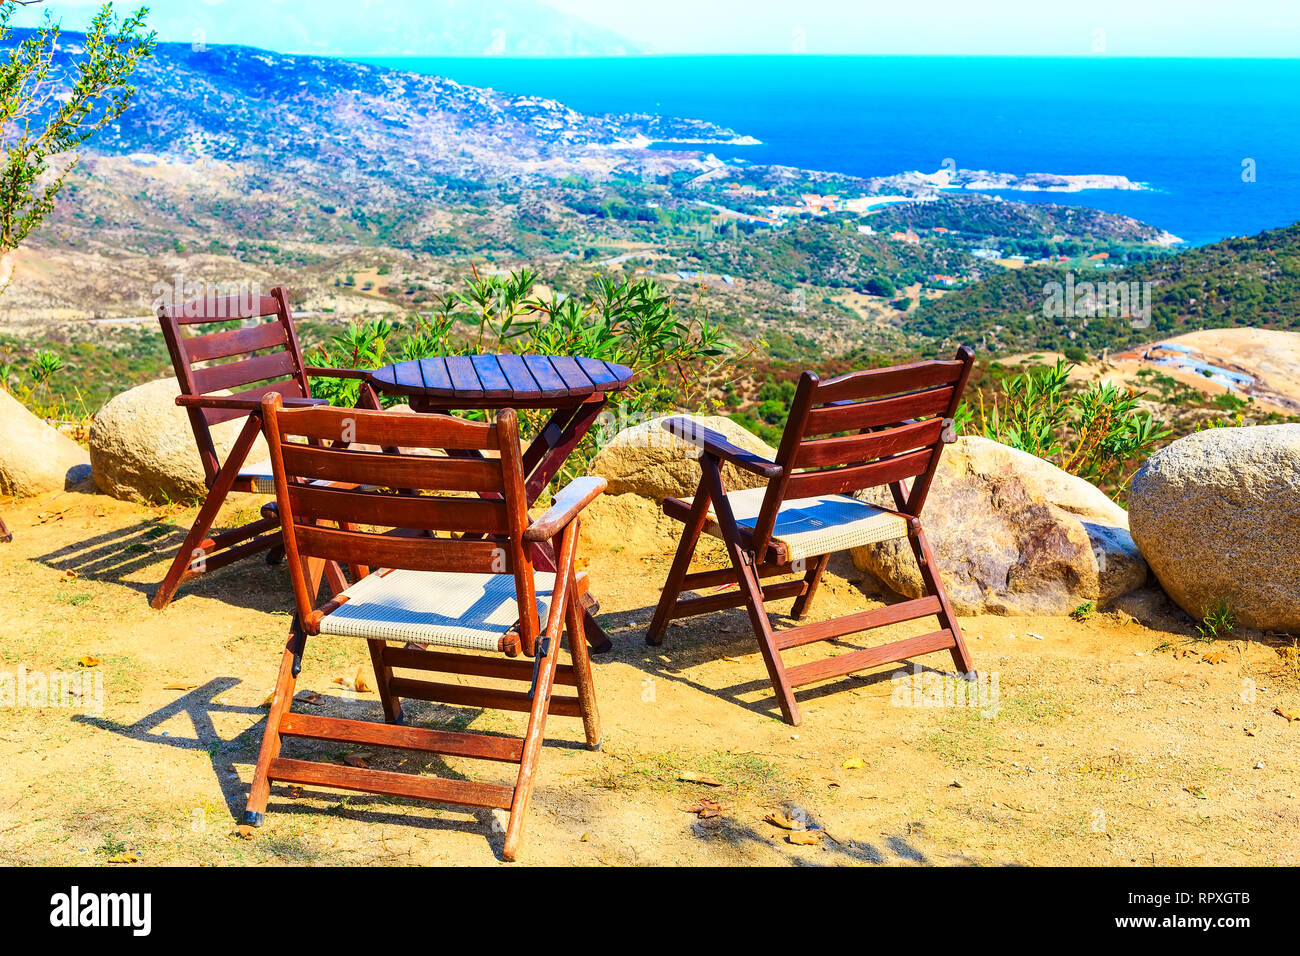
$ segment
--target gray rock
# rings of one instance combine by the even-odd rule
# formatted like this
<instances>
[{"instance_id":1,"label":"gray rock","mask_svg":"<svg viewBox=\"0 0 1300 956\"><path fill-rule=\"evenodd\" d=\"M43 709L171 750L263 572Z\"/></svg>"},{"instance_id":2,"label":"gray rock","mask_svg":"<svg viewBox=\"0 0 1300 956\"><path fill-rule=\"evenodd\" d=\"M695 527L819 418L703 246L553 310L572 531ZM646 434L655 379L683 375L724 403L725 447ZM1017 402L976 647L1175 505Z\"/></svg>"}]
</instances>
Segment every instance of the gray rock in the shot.
<instances>
[{"instance_id":1,"label":"gray rock","mask_svg":"<svg viewBox=\"0 0 1300 956\"><path fill-rule=\"evenodd\" d=\"M93 418L90 431L90 460L96 485L108 495L125 500L193 500L207 495L204 473L187 412L174 403L179 390L174 378L143 384L111 398ZM246 420L241 418L213 426L211 430L218 457L224 461ZM270 457L263 438L259 436L245 461L249 463L264 462Z\"/></svg>"},{"instance_id":2,"label":"gray rock","mask_svg":"<svg viewBox=\"0 0 1300 956\"><path fill-rule=\"evenodd\" d=\"M961 614L989 613L1038 615L1065 614L1087 601L1104 604L1143 585L1148 571L1129 533L1126 513L1095 486L1032 455L983 438L968 436L945 448L921 519L955 610ZM921 578L907 540L897 540L853 549L854 563L900 594L915 598L923 592ZM863 496L886 507L893 504L887 489L876 489Z\"/></svg>"},{"instance_id":3,"label":"gray rock","mask_svg":"<svg viewBox=\"0 0 1300 956\"><path fill-rule=\"evenodd\" d=\"M660 427L665 418L656 418L619 432L596 456L589 470L592 474L606 478L609 484L606 494L612 496L630 493L657 500L667 497L692 498L698 487L701 475L698 446L686 442ZM776 451L740 426L721 416L686 416L723 435L730 442L746 450L771 459ZM723 468L724 486L729 490L765 485L765 480L726 463Z\"/></svg>"},{"instance_id":4,"label":"gray rock","mask_svg":"<svg viewBox=\"0 0 1300 956\"><path fill-rule=\"evenodd\" d=\"M1239 625L1300 633L1300 424L1210 429L1184 437L1155 453L1133 479L1129 502L1133 536L1164 590L1190 615L1198 620L1220 600L1229 604Z\"/></svg>"},{"instance_id":5,"label":"gray rock","mask_svg":"<svg viewBox=\"0 0 1300 956\"><path fill-rule=\"evenodd\" d=\"M83 482L87 476L89 456L84 448L37 417L4 388L0 388L0 495L26 497L66 490Z\"/></svg>"}]
</instances>

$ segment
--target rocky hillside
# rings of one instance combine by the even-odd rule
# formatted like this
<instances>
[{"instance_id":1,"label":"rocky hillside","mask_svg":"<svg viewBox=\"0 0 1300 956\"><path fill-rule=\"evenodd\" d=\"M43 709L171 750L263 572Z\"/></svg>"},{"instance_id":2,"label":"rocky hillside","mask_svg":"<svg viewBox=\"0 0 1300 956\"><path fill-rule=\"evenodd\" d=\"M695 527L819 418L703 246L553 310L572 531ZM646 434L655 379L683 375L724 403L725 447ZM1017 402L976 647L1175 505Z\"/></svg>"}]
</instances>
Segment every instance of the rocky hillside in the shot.
<instances>
[{"instance_id":1,"label":"rocky hillside","mask_svg":"<svg viewBox=\"0 0 1300 956\"><path fill-rule=\"evenodd\" d=\"M1044 316L1045 285L1065 282L1064 269L1040 266L995 274L940 299L925 302L908 324L920 334L980 342L987 332L989 346L995 350L1058 349L1072 345L1092 351L1117 350L1165 335L1204 329L1248 326L1300 330L1300 223L1248 237L1240 237L1119 268L1100 268L1075 275L1075 282L1138 283L1138 290L1150 289L1151 326L1137 328L1128 317L1103 315Z\"/></svg>"}]
</instances>

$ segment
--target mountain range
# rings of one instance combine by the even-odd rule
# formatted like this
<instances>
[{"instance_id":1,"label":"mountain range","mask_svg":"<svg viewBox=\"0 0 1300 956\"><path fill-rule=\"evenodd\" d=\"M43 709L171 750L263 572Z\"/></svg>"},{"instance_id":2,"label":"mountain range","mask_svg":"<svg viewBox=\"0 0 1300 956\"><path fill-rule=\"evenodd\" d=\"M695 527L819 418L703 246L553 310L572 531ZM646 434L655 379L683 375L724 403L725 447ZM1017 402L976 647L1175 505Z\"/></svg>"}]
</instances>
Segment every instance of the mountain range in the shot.
<instances>
[{"instance_id":1,"label":"mountain range","mask_svg":"<svg viewBox=\"0 0 1300 956\"><path fill-rule=\"evenodd\" d=\"M494 0L489 4L468 0L314 0L310 3L288 3L274 0L153 0L149 5L149 25L163 42L182 42L200 49L214 44L249 44L280 52L344 56L485 56L616 56L641 52L633 43L611 31L555 9L538 0ZM82 26L89 9L85 3L51 2L29 10L19 22L29 25L47 10L70 29Z\"/></svg>"}]
</instances>

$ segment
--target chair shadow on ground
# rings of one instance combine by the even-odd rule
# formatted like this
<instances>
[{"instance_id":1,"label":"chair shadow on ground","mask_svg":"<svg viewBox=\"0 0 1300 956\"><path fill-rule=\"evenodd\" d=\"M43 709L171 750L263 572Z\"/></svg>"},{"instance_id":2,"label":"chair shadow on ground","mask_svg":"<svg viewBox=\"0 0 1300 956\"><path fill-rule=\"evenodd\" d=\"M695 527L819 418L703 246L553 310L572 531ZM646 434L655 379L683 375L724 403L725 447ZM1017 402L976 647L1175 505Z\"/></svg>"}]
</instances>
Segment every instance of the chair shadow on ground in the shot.
<instances>
[{"instance_id":1,"label":"chair shadow on ground","mask_svg":"<svg viewBox=\"0 0 1300 956\"><path fill-rule=\"evenodd\" d=\"M599 615L601 624L610 635L615 650L592 661L620 660L645 672L649 677L674 682L763 716L782 719L776 697L761 658L758 641L744 608L733 608L671 622L661 646L646 645L644 636L655 608L648 606L630 610ZM950 658L947 669L909 658L868 672L843 676L817 685L795 688L795 700L801 705L854 688L871 686L891 679L899 671L911 672L918 664L922 672L939 674L952 673ZM723 658L756 655L753 678L721 688L703 684L684 673L691 668ZM769 617L778 630L800 623L775 608L789 605L790 601L768 604ZM864 646L854 639L860 635L849 635L844 638L819 642L826 650L845 652ZM757 694L757 699L747 701L745 697Z\"/></svg>"},{"instance_id":2,"label":"chair shadow on ground","mask_svg":"<svg viewBox=\"0 0 1300 956\"><path fill-rule=\"evenodd\" d=\"M785 806L784 811L804 822L807 832L818 835L822 850L831 856L810 856L807 852L783 841L774 842L769 834L758 831L754 826L729 815L722 815L707 821L699 821L691 825L691 835L702 841L724 840L734 846L752 844L764 850L776 850L792 866L820 866L841 863L863 863L875 865L897 865L901 863L932 865L936 862L915 846L906 835L883 834L883 850L870 840L855 839L845 834L827 830L812 812L803 807ZM955 857L948 855L945 862L976 865L974 860L961 856Z\"/></svg>"},{"instance_id":3,"label":"chair shadow on ground","mask_svg":"<svg viewBox=\"0 0 1300 956\"><path fill-rule=\"evenodd\" d=\"M78 714L71 719L134 740L191 751L206 751L232 822L240 822L248 796L248 785L234 767L244 765L250 779L265 730L267 711L264 707L232 704L217 700L243 683L238 678L218 677L185 693L172 702L128 724L97 716ZM451 830L487 836L494 855L501 859L505 830L492 811L361 792L347 792L343 795L306 786L273 783L267 815L299 814L316 817L326 814L360 822L396 824L431 830ZM447 716L454 716L458 730L484 712L479 709L438 705L403 699L403 711L408 723L415 726L437 726L448 723ZM473 779L450 767L438 754L377 748L375 752L403 758L403 771L461 780ZM331 696L324 699L329 716L380 723L383 718L378 699L353 699ZM213 714L258 715L260 719L230 739L222 738L214 723ZM295 738L285 740L285 754L328 761L331 754L328 745ZM405 813L405 808L435 807L473 815L473 821ZM159 728L180 714L188 716L194 729L194 737L178 736ZM293 791L306 791L338 803L324 810L295 802ZM581 749L585 743L555 737L550 723L544 746L562 749ZM297 702L295 712L318 710Z\"/></svg>"},{"instance_id":4,"label":"chair shadow on ground","mask_svg":"<svg viewBox=\"0 0 1300 956\"><path fill-rule=\"evenodd\" d=\"M139 592L147 599L152 597L187 533L187 529L147 520L72 543L32 559L56 570L74 572L79 578L118 585ZM260 552L230 566L189 580L182 585L173 603L181 603L189 595L204 596L241 607L268 612L282 611L291 601L290 582L282 567L269 567ZM156 570L156 580L130 580L136 573L149 568Z\"/></svg>"}]
</instances>

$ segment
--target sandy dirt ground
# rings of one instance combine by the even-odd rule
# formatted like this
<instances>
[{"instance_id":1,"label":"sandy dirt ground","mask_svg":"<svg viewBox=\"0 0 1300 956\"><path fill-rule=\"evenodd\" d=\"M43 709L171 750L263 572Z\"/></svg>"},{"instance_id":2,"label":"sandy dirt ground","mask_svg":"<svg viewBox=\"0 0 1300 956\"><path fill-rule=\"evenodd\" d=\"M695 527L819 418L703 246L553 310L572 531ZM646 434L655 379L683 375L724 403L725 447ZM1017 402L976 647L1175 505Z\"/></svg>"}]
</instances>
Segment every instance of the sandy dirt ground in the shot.
<instances>
[{"instance_id":1,"label":"sandy dirt ground","mask_svg":"<svg viewBox=\"0 0 1300 956\"><path fill-rule=\"evenodd\" d=\"M642 636L670 556L629 539L588 550L588 567L616 648L594 660L605 735L602 751L584 750L578 721L553 717L521 854L521 865L1300 864L1300 726L1275 711L1300 711L1295 650L1287 641L1251 633L1209 644L1193 642L1191 624L1156 591L1140 592L1089 619L976 617L961 620L987 691L973 706L937 706L950 658L936 653L917 660L921 688L894 679L895 666L800 691L802 727L780 722L748 624L737 610L673 626L662 649L647 649ZM125 504L100 496L66 493L46 500L2 505L16 540L0 547L0 675L69 673L81 678L80 696L49 707L12 699L0 712L0 864L288 864L500 865L500 831L491 814L343 792L274 787L265 826L246 840L233 826L244 804L292 602L285 572L254 559L192 584L162 613L146 603L193 512ZM311 640L299 688L319 696L296 709L376 719L378 699L335 682L369 670L364 646L346 637ZM845 561L835 563L811 616L818 619L881 601ZM364 757L373 767L501 781L505 768L379 751ZM518 729L518 716L413 703L407 709L416 724ZM339 746L289 742L285 753L338 761L356 755ZM766 818L782 812L806 823L816 840L801 846ZM252 512L252 500L228 508L226 522ZM790 653L791 662L826 653L826 647ZM697 812L703 798L721 806L716 814Z\"/></svg>"}]
</instances>

